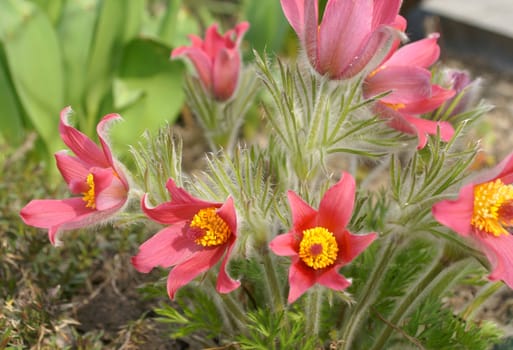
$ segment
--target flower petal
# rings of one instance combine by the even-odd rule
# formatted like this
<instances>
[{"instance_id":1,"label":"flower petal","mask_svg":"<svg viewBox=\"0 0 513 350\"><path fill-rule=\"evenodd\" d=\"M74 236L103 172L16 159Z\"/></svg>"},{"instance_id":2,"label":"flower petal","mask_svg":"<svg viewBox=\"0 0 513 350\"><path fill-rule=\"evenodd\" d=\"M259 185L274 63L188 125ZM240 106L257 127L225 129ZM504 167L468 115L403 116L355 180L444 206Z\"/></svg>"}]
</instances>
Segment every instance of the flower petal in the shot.
<instances>
[{"instance_id":1,"label":"flower petal","mask_svg":"<svg viewBox=\"0 0 513 350\"><path fill-rule=\"evenodd\" d=\"M62 200L55 199L35 200L30 201L20 212L20 216L27 225L43 228L48 228L61 225L66 222L83 215L89 214L95 210L86 207L84 201L80 198L76 197Z\"/></svg>"},{"instance_id":2,"label":"flower petal","mask_svg":"<svg viewBox=\"0 0 513 350\"><path fill-rule=\"evenodd\" d=\"M295 301L311 287L316 283L316 279L315 272L309 268L304 265L299 259L293 259L292 263L289 270L289 285L290 287L288 297L288 304L292 303Z\"/></svg>"},{"instance_id":3,"label":"flower petal","mask_svg":"<svg viewBox=\"0 0 513 350\"><path fill-rule=\"evenodd\" d=\"M293 228L299 232L301 232L306 229L313 227L315 218L318 212L312 208L305 202L295 193L292 191L288 191L287 195L292 214Z\"/></svg>"},{"instance_id":4,"label":"flower petal","mask_svg":"<svg viewBox=\"0 0 513 350\"><path fill-rule=\"evenodd\" d=\"M111 114L105 115L102 119L98 124L96 128L99 140L101 145L106 159L112 168L114 164L110 146L108 140L107 134L111 126L116 122L122 120L122 118L119 114L113 113Z\"/></svg>"},{"instance_id":5,"label":"flower petal","mask_svg":"<svg viewBox=\"0 0 513 350\"><path fill-rule=\"evenodd\" d=\"M237 235L237 220L235 208L233 203L233 199L230 195L230 197L228 197L224 204L217 210L217 214L225 221L229 228L233 236L236 237Z\"/></svg>"},{"instance_id":6,"label":"flower petal","mask_svg":"<svg viewBox=\"0 0 513 350\"><path fill-rule=\"evenodd\" d=\"M352 234L348 231L344 231L342 235L337 235L337 243L339 247L339 259L344 265L347 264L353 260L365 250L377 237L377 233L371 233L360 235L356 235Z\"/></svg>"},{"instance_id":7,"label":"flower petal","mask_svg":"<svg viewBox=\"0 0 513 350\"><path fill-rule=\"evenodd\" d=\"M204 201L192 196L185 190L177 186L175 182L170 178L166 184L166 185L171 197L171 201L163 203L155 207L150 207L147 201L147 194L144 195L141 200L141 207L143 211L150 219L163 224L172 224L192 219L195 214L200 210L206 208L213 207L217 208L221 207L221 203L217 203Z\"/></svg>"},{"instance_id":8,"label":"flower petal","mask_svg":"<svg viewBox=\"0 0 513 350\"><path fill-rule=\"evenodd\" d=\"M353 61L363 43L371 32L371 28L373 5L373 0L367 0L352 1L344 0L329 0L326 6L324 13L323 18L319 27L319 46L318 50L319 60L318 65L322 73L326 73L331 77L337 77Z\"/></svg>"},{"instance_id":9,"label":"flower petal","mask_svg":"<svg viewBox=\"0 0 513 350\"><path fill-rule=\"evenodd\" d=\"M397 20L398 15L402 0L375 0L373 4L372 21L372 28L377 28L381 24L391 24L401 20Z\"/></svg>"},{"instance_id":10,"label":"flower petal","mask_svg":"<svg viewBox=\"0 0 513 350\"><path fill-rule=\"evenodd\" d=\"M324 286L337 291L341 291L345 289L351 285L351 282L343 276L337 272L338 268L332 268L328 269L318 277L317 282L318 283Z\"/></svg>"},{"instance_id":11,"label":"flower petal","mask_svg":"<svg viewBox=\"0 0 513 350\"><path fill-rule=\"evenodd\" d=\"M439 107L446 101L454 96L455 90L445 89L437 85L431 85L431 92L430 96L425 98L417 101L412 101L406 104L401 110L401 112L411 114L422 114L430 112Z\"/></svg>"},{"instance_id":12,"label":"flower petal","mask_svg":"<svg viewBox=\"0 0 513 350\"><path fill-rule=\"evenodd\" d=\"M90 172L88 168L86 168L86 164L76 157L68 155L66 151L60 151L55 154L56 163L59 170L62 176L68 185L72 184L72 182L78 182L83 185L78 187L74 186L71 186L72 193L76 194L84 192L88 189L87 185L84 180Z\"/></svg>"},{"instance_id":13,"label":"flower petal","mask_svg":"<svg viewBox=\"0 0 513 350\"><path fill-rule=\"evenodd\" d=\"M474 238L485 253L492 267L492 271L488 278L492 281L502 280L511 288L513 288L513 236L509 235L501 235L497 237L489 234L478 235L474 235Z\"/></svg>"},{"instance_id":14,"label":"flower petal","mask_svg":"<svg viewBox=\"0 0 513 350\"><path fill-rule=\"evenodd\" d=\"M372 74L366 78L363 87L364 96L368 97L372 97L385 92L390 91L392 92L381 98L380 101L390 104L406 104L427 98L431 96L431 74L427 69L410 66L391 66L385 65L382 69L378 69L376 73Z\"/></svg>"},{"instance_id":15,"label":"flower petal","mask_svg":"<svg viewBox=\"0 0 513 350\"><path fill-rule=\"evenodd\" d=\"M63 142L74 152L76 156L91 167L93 166L104 167L111 167L111 161L107 159L103 151L89 138L84 134L73 127L69 125L68 119L71 113L71 107L66 107L61 111L59 129Z\"/></svg>"},{"instance_id":16,"label":"flower petal","mask_svg":"<svg viewBox=\"0 0 513 350\"><path fill-rule=\"evenodd\" d=\"M281 234L275 237L269 244L270 249L277 255L282 256L293 256L298 255L297 241L294 233L290 232L285 234Z\"/></svg>"},{"instance_id":17,"label":"flower petal","mask_svg":"<svg viewBox=\"0 0 513 350\"><path fill-rule=\"evenodd\" d=\"M228 242L228 246L226 250L226 253L223 258L220 267L217 281L216 290L220 293L226 294L234 290L240 286L240 281L232 279L227 273L226 268L236 240L233 235Z\"/></svg>"},{"instance_id":18,"label":"flower petal","mask_svg":"<svg viewBox=\"0 0 513 350\"><path fill-rule=\"evenodd\" d=\"M471 223L473 214L474 200L474 184L469 184L461 188L458 198L454 200L443 200L433 205L432 212L433 217L441 224L450 228L462 236L468 236L473 230Z\"/></svg>"},{"instance_id":19,"label":"flower petal","mask_svg":"<svg viewBox=\"0 0 513 350\"><path fill-rule=\"evenodd\" d=\"M229 50L224 48L218 51L215 61L214 59L212 78L212 92L215 98L220 101L226 101L232 96L236 88L238 82L241 62L240 54L237 49L233 49Z\"/></svg>"},{"instance_id":20,"label":"flower petal","mask_svg":"<svg viewBox=\"0 0 513 350\"><path fill-rule=\"evenodd\" d=\"M173 50L171 54L171 58L174 59L178 57L185 56L191 61L195 68L199 78L207 90L210 90L212 85L211 73L212 69L212 59L208 57L206 53L200 48L194 47L181 46Z\"/></svg>"},{"instance_id":21,"label":"flower petal","mask_svg":"<svg viewBox=\"0 0 513 350\"><path fill-rule=\"evenodd\" d=\"M327 190L320 202L319 208L317 225L325 228L334 233L344 230L352 215L355 197L355 179L348 173L344 172L337 183Z\"/></svg>"},{"instance_id":22,"label":"flower petal","mask_svg":"<svg viewBox=\"0 0 513 350\"><path fill-rule=\"evenodd\" d=\"M450 140L454 134L454 129L450 123L445 121L435 121L423 119L419 117L405 115L404 117L407 122L414 126L417 131L418 141L419 139L417 149L421 149L424 148L427 142L427 135L436 135L439 128L440 130L440 139L446 142Z\"/></svg>"},{"instance_id":23,"label":"flower petal","mask_svg":"<svg viewBox=\"0 0 513 350\"><path fill-rule=\"evenodd\" d=\"M386 63L389 66L412 66L428 68L438 60L440 53L440 48L437 42L439 35L438 33L433 33L427 38L405 45L400 48L390 57Z\"/></svg>"},{"instance_id":24,"label":"flower petal","mask_svg":"<svg viewBox=\"0 0 513 350\"><path fill-rule=\"evenodd\" d=\"M96 209L100 211L116 208L120 208L126 202L128 194L127 189L121 180L114 174L112 169L94 169L92 172L95 184L95 201Z\"/></svg>"},{"instance_id":25,"label":"flower petal","mask_svg":"<svg viewBox=\"0 0 513 350\"><path fill-rule=\"evenodd\" d=\"M168 277L167 284L167 289L170 299L174 299L177 290L191 281L199 275L214 266L219 260L224 252L224 245L215 248L199 250L195 253L187 260L175 266L171 271Z\"/></svg>"},{"instance_id":26,"label":"flower petal","mask_svg":"<svg viewBox=\"0 0 513 350\"><path fill-rule=\"evenodd\" d=\"M139 272L148 273L155 267L159 266L164 267L169 267L180 263L190 258L193 254L203 248L182 233L183 227L179 225L174 225L165 228L155 234L141 245L137 254L132 257L131 261L133 265Z\"/></svg>"}]
</instances>

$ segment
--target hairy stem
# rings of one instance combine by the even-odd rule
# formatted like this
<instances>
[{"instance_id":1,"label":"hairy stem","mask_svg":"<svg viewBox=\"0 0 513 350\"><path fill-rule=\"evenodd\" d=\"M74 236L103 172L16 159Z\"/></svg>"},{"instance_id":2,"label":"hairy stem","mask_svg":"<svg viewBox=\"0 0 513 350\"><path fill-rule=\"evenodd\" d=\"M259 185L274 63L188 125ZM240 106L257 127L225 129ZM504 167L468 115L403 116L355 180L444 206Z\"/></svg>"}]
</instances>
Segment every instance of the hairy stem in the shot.
<instances>
[{"instance_id":1,"label":"hairy stem","mask_svg":"<svg viewBox=\"0 0 513 350\"><path fill-rule=\"evenodd\" d=\"M385 245L381 251L381 255L377 260L364 288L361 296L351 310L347 319L343 326L341 336L342 342L343 340L342 350L346 350L351 349L351 345L361 322L375 298L385 275L385 272L397 250L399 243L393 236L386 239Z\"/></svg>"},{"instance_id":2,"label":"hairy stem","mask_svg":"<svg viewBox=\"0 0 513 350\"><path fill-rule=\"evenodd\" d=\"M437 294L441 294L447 290L462 274L465 274L470 263L469 259L465 259L454 262L448 266L449 263L445 260L445 256L442 255L434 264L432 264L430 269L412 285L407 294L403 297L387 323L376 340L371 350L376 350L383 349L394 329L393 325L398 325L410 311L414 309L419 303L432 293Z\"/></svg>"}]
</instances>

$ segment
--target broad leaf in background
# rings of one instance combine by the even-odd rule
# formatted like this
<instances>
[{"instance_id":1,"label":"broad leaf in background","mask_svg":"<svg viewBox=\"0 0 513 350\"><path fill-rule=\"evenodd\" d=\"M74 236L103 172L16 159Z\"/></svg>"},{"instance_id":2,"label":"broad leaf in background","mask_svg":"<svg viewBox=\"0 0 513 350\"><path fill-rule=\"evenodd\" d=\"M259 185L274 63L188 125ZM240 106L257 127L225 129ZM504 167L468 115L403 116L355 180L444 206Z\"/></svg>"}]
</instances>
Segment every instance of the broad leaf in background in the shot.
<instances>
[{"instance_id":1,"label":"broad leaf in background","mask_svg":"<svg viewBox=\"0 0 513 350\"><path fill-rule=\"evenodd\" d=\"M5 67L6 63L2 47L0 44L0 135L4 137L7 142L13 146L17 146L21 144L25 135L22 119L22 112L14 93L14 89L8 75L8 71Z\"/></svg>"},{"instance_id":2,"label":"broad leaf in background","mask_svg":"<svg viewBox=\"0 0 513 350\"><path fill-rule=\"evenodd\" d=\"M62 17L57 28L57 32L61 42L64 65L66 88L65 95L66 105L71 105L78 118L87 116L83 104L83 96L85 92L85 82L89 71L83 68L87 66L89 57L90 49L93 44L93 35L97 16L98 0L76 0L72 1L68 1L62 12Z\"/></svg>"},{"instance_id":3,"label":"broad leaf in background","mask_svg":"<svg viewBox=\"0 0 513 350\"><path fill-rule=\"evenodd\" d=\"M59 111L64 104L63 97L64 93L63 82L62 60L58 39L49 19L44 12L33 3L23 0L2 0L0 4L0 36L5 52L7 64L20 101L34 126L52 153L60 147L60 140L58 136L58 121Z\"/></svg>"},{"instance_id":4,"label":"broad leaf in background","mask_svg":"<svg viewBox=\"0 0 513 350\"><path fill-rule=\"evenodd\" d=\"M112 135L116 142L123 146L133 143L146 130L155 131L167 122L173 124L184 102L183 81L184 66L181 62L168 60L170 49L166 46L155 41L144 39L135 39L127 45L114 85L113 97L115 110L121 114L125 120L123 125L112 130Z\"/></svg>"},{"instance_id":5,"label":"broad leaf in background","mask_svg":"<svg viewBox=\"0 0 513 350\"><path fill-rule=\"evenodd\" d=\"M85 109L87 116L87 125L83 130L88 134L92 134L97 121L99 117L101 105L105 98L112 88L112 81L117 64L122 57L123 45L136 36L140 28L145 4L143 0L133 0L129 1L121 0L111 0L99 2L100 7L93 39L87 68L86 87L87 92Z\"/></svg>"},{"instance_id":6,"label":"broad leaf in background","mask_svg":"<svg viewBox=\"0 0 513 350\"><path fill-rule=\"evenodd\" d=\"M252 47L262 54L265 49L270 52L279 52L283 47L287 32L289 28L282 11L279 0L264 0L256 1L246 0L244 3L244 18L251 23L250 29L246 35L246 40L251 43ZM251 53L251 50L246 51Z\"/></svg>"}]
</instances>

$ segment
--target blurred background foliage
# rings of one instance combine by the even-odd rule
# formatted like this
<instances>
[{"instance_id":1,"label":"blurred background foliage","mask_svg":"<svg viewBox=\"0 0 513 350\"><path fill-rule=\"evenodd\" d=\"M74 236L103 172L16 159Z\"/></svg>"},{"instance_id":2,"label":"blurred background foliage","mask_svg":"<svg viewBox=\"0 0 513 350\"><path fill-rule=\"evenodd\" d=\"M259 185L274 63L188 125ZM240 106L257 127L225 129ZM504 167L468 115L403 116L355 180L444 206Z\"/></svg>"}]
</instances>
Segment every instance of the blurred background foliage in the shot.
<instances>
[{"instance_id":1,"label":"blurred background foliage","mask_svg":"<svg viewBox=\"0 0 513 350\"><path fill-rule=\"evenodd\" d=\"M291 33L280 8L279 1L271 0L252 1L248 0L49 0L2 0L0 4L0 140L14 147L20 146L32 132L38 135L32 156L40 160L49 159L54 152L63 148L58 132L58 119L60 110L69 104L74 109L74 123L81 131L94 138L96 124L104 114L116 112L126 119L122 126L113 128L114 144L118 151L126 152L127 144L134 143L144 130L153 131L166 122L171 124L176 121L184 104L183 79L186 70L183 61L171 61L168 56L174 47L189 44L188 33L203 36L204 30L214 22L220 23L224 32L238 21L247 20L252 24L246 37L245 58L251 60L251 48L279 53L284 49L287 35ZM293 45L289 50L298 49Z\"/></svg>"}]
</instances>

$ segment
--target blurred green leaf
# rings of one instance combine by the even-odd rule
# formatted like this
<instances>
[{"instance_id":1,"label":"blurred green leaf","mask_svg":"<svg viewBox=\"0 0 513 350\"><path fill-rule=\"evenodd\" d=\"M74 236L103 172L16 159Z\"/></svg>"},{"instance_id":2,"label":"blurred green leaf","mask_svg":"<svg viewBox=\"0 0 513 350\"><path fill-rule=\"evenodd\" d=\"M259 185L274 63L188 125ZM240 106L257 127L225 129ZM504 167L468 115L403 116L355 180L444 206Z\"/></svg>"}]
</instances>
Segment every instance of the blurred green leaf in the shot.
<instances>
[{"instance_id":1,"label":"blurred green leaf","mask_svg":"<svg viewBox=\"0 0 513 350\"><path fill-rule=\"evenodd\" d=\"M169 55L170 49L166 46L155 41L144 39L136 39L127 45L115 83L113 100L115 110L121 113L125 120L123 126L113 129L113 136L119 143L124 145L133 143L146 129L153 131L162 126L166 121L170 123L174 122L184 102L183 82L184 66L180 61L169 61Z\"/></svg>"},{"instance_id":2,"label":"blurred green leaf","mask_svg":"<svg viewBox=\"0 0 513 350\"><path fill-rule=\"evenodd\" d=\"M67 2L63 10L63 15L58 27L58 35L62 44L62 49L66 81L65 102L66 105L71 105L78 115L84 116L83 96L85 89L85 82L87 78L88 71L83 68L87 66L97 16L98 0L76 0Z\"/></svg>"},{"instance_id":3,"label":"blurred green leaf","mask_svg":"<svg viewBox=\"0 0 513 350\"><path fill-rule=\"evenodd\" d=\"M167 0L167 9L164 13L160 26L158 35L161 40L168 45L172 45L177 31L178 17L180 8L182 4L182 0Z\"/></svg>"},{"instance_id":4,"label":"blurred green leaf","mask_svg":"<svg viewBox=\"0 0 513 350\"><path fill-rule=\"evenodd\" d=\"M40 7L47 15L51 22L55 25L59 21L62 11L65 0L30 0L34 3ZM77 0L69 1L66 3L71 3Z\"/></svg>"},{"instance_id":5,"label":"blurred green leaf","mask_svg":"<svg viewBox=\"0 0 513 350\"><path fill-rule=\"evenodd\" d=\"M43 11L31 2L23 0L5 0L0 2L0 38L3 44L9 68L17 94L30 119L50 150L55 151L60 143L57 126L59 112L63 105L63 83L62 60L59 44L55 33L48 18Z\"/></svg>"},{"instance_id":6,"label":"blurred green leaf","mask_svg":"<svg viewBox=\"0 0 513 350\"><path fill-rule=\"evenodd\" d=\"M97 20L87 73L87 80L86 84L87 90L86 106L88 126L85 129L86 133L91 134L93 133L101 106L101 103L112 87L112 81L114 72L117 64L121 58L123 45L131 39L139 30L141 12L138 17L133 15L143 9L144 0L133 0L129 1L119 0L100 1L99 14Z\"/></svg>"},{"instance_id":7,"label":"blurred green leaf","mask_svg":"<svg viewBox=\"0 0 513 350\"><path fill-rule=\"evenodd\" d=\"M246 35L246 39L251 43L252 47L262 54L265 49L272 52L279 52L283 46L288 29L288 24L283 14L281 7L280 2L276 0L268 0L254 1L246 0L244 3L244 18L252 25Z\"/></svg>"},{"instance_id":8,"label":"blurred green leaf","mask_svg":"<svg viewBox=\"0 0 513 350\"><path fill-rule=\"evenodd\" d=\"M9 79L8 72L6 68L6 63L2 46L0 44L0 132L8 143L14 146L20 145L24 138L24 129L22 119L22 112L15 95L13 92L14 88L11 81Z\"/></svg>"}]
</instances>

